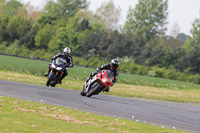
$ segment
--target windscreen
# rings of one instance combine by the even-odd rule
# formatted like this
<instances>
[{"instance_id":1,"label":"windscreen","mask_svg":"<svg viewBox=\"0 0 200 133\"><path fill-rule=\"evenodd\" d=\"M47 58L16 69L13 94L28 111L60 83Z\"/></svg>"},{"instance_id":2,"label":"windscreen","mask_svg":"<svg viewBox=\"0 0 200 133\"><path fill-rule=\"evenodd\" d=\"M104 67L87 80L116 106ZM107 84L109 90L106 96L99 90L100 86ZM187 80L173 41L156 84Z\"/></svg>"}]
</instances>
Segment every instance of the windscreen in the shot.
<instances>
[{"instance_id":1,"label":"windscreen","mask_svg":"<svg viewBox=\"0 0 200 133\"><path fill-rule=\"evenodd\" d=\"M59 58L56 59L56 64L66 64L66 63L65 59L59 57Z\"/></svg>"},{"instance_id":2,"label":"windscreen","mask_svg":"<svg viewBox=\"0 0 200 133\"><path fill-rule=\"evenodd\" d=\"M114 77L114 73L110 70L105 71L107 72L107 76L110 78L113 78Z\"/></svg>"}]
</instances>

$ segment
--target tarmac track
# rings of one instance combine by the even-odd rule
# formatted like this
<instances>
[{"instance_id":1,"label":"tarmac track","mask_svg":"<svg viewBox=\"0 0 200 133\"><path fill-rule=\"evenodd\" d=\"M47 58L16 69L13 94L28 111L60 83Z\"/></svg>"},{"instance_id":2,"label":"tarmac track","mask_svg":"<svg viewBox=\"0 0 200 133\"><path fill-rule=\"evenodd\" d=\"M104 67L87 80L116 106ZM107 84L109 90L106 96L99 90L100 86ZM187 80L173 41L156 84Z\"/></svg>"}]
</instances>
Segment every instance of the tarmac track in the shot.
<instances>
[{"instance_id":1,"label":"tarmac track","mask_svg":"<svg viewBox=\"0 0 200 133\"><path fill-rule=\"evenodd\" d=\"M103 115L125 118L141 122L167 127L186 130L198 133L200 133L200 104L185 104L173 102L159 101L153 100L137 99L133 99L117 97L105 95L102 94L93 96L91 98L83 97L81 96L79 91L69 90L70 89L55 88L37 85L14 82L0 80L0 96L10 96L10 97L38 102L44 102L47 104L71 108Z\"/></svg>"}]
</instances>

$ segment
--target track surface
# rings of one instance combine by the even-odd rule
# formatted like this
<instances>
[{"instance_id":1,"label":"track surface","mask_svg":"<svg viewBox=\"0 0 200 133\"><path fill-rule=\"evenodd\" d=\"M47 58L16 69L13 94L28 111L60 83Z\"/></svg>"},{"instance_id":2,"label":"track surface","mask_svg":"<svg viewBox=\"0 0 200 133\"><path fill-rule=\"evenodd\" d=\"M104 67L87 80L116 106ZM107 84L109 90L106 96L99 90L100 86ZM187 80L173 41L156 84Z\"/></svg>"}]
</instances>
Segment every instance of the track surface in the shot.
<instances>
[{"instance_id":1,"label":"track surface","mask_svg":"<svg viewBox=\"0 0 200 133\"><path fill-rule=\"evenodd\" d=\"M105 95L99 94L101 95L92 96L91 98L83 97L81 96L79 91L69 90L65 89L48 87L36 85L20 83L0 80L0 96L9 96L15 98L34 101L39 102L44 102L48 104L70 108L81 110L103 115L125 118L138 121L167 127L187 130L195 132L200 132L200 105L189 104L185 104L170 102L151 100L140 100L117 97Z\"/></svg>"}]
</instances>

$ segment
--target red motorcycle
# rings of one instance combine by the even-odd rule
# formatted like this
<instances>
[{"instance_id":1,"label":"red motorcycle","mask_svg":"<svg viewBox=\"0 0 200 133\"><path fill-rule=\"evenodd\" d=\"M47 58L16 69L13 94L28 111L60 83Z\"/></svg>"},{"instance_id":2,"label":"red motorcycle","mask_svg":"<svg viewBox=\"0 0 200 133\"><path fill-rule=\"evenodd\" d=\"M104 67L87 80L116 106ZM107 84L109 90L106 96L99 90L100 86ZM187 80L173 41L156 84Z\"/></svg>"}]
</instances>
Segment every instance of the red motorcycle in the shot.
<instances>
[{"instance_id":1,"label":"red motorcycle","mask_svg":"<svg viewBox=\"0 0 200 133\"><path fill-rule=\"evenodd\" d=\"M114 73L110 70L104 70L94 76L89 81L85 82L85 86L84 84L83 89L80 93L82 96L91 97L93 95L98 95L101 91L105 91L105 90L110 88L108 87L112 85L112 81L114 78Z\"/></svg>"}]
</instances>

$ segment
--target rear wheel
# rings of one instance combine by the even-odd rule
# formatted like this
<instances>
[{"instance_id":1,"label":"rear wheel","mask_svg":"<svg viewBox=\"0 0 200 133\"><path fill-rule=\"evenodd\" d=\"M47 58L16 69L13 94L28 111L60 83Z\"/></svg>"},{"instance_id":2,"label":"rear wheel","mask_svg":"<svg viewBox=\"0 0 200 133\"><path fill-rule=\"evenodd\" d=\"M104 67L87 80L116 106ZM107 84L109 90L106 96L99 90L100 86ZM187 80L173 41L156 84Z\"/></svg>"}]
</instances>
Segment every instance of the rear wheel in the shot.
<instances>
[{"instance_id":1,"label":"rear wheel","mask_svg":"<svg viewBox=\"0 0 200 133\"><path fill-rule=\"evenodd\" d=\"M51 85L51 87L55 87L56 85L56 83L55 83Z\"/></svg>"},{"instance_id":2,"label":"rear wheel","mask_svg":"<svg viewBox=\"0 0 200 133\"><path fill-rule=\"evenodd\" d=\"M48 80L47 81L46 86L49 86L52 80L55 75L55 73L54 72L50 72L48 76Z\"/></svg>"},{"instance_id":3,"label":"rear wheel","mask_svg":"<svg viewBox=\"0 0 200 133\"><path fill-rule=\"evenodd\" d=\"M86 97L91 97L92 95L99 94L101 91L101 87L98 83L97 85L94 85L89 91L86 95Z\"/></svg>"}]
</instances>

